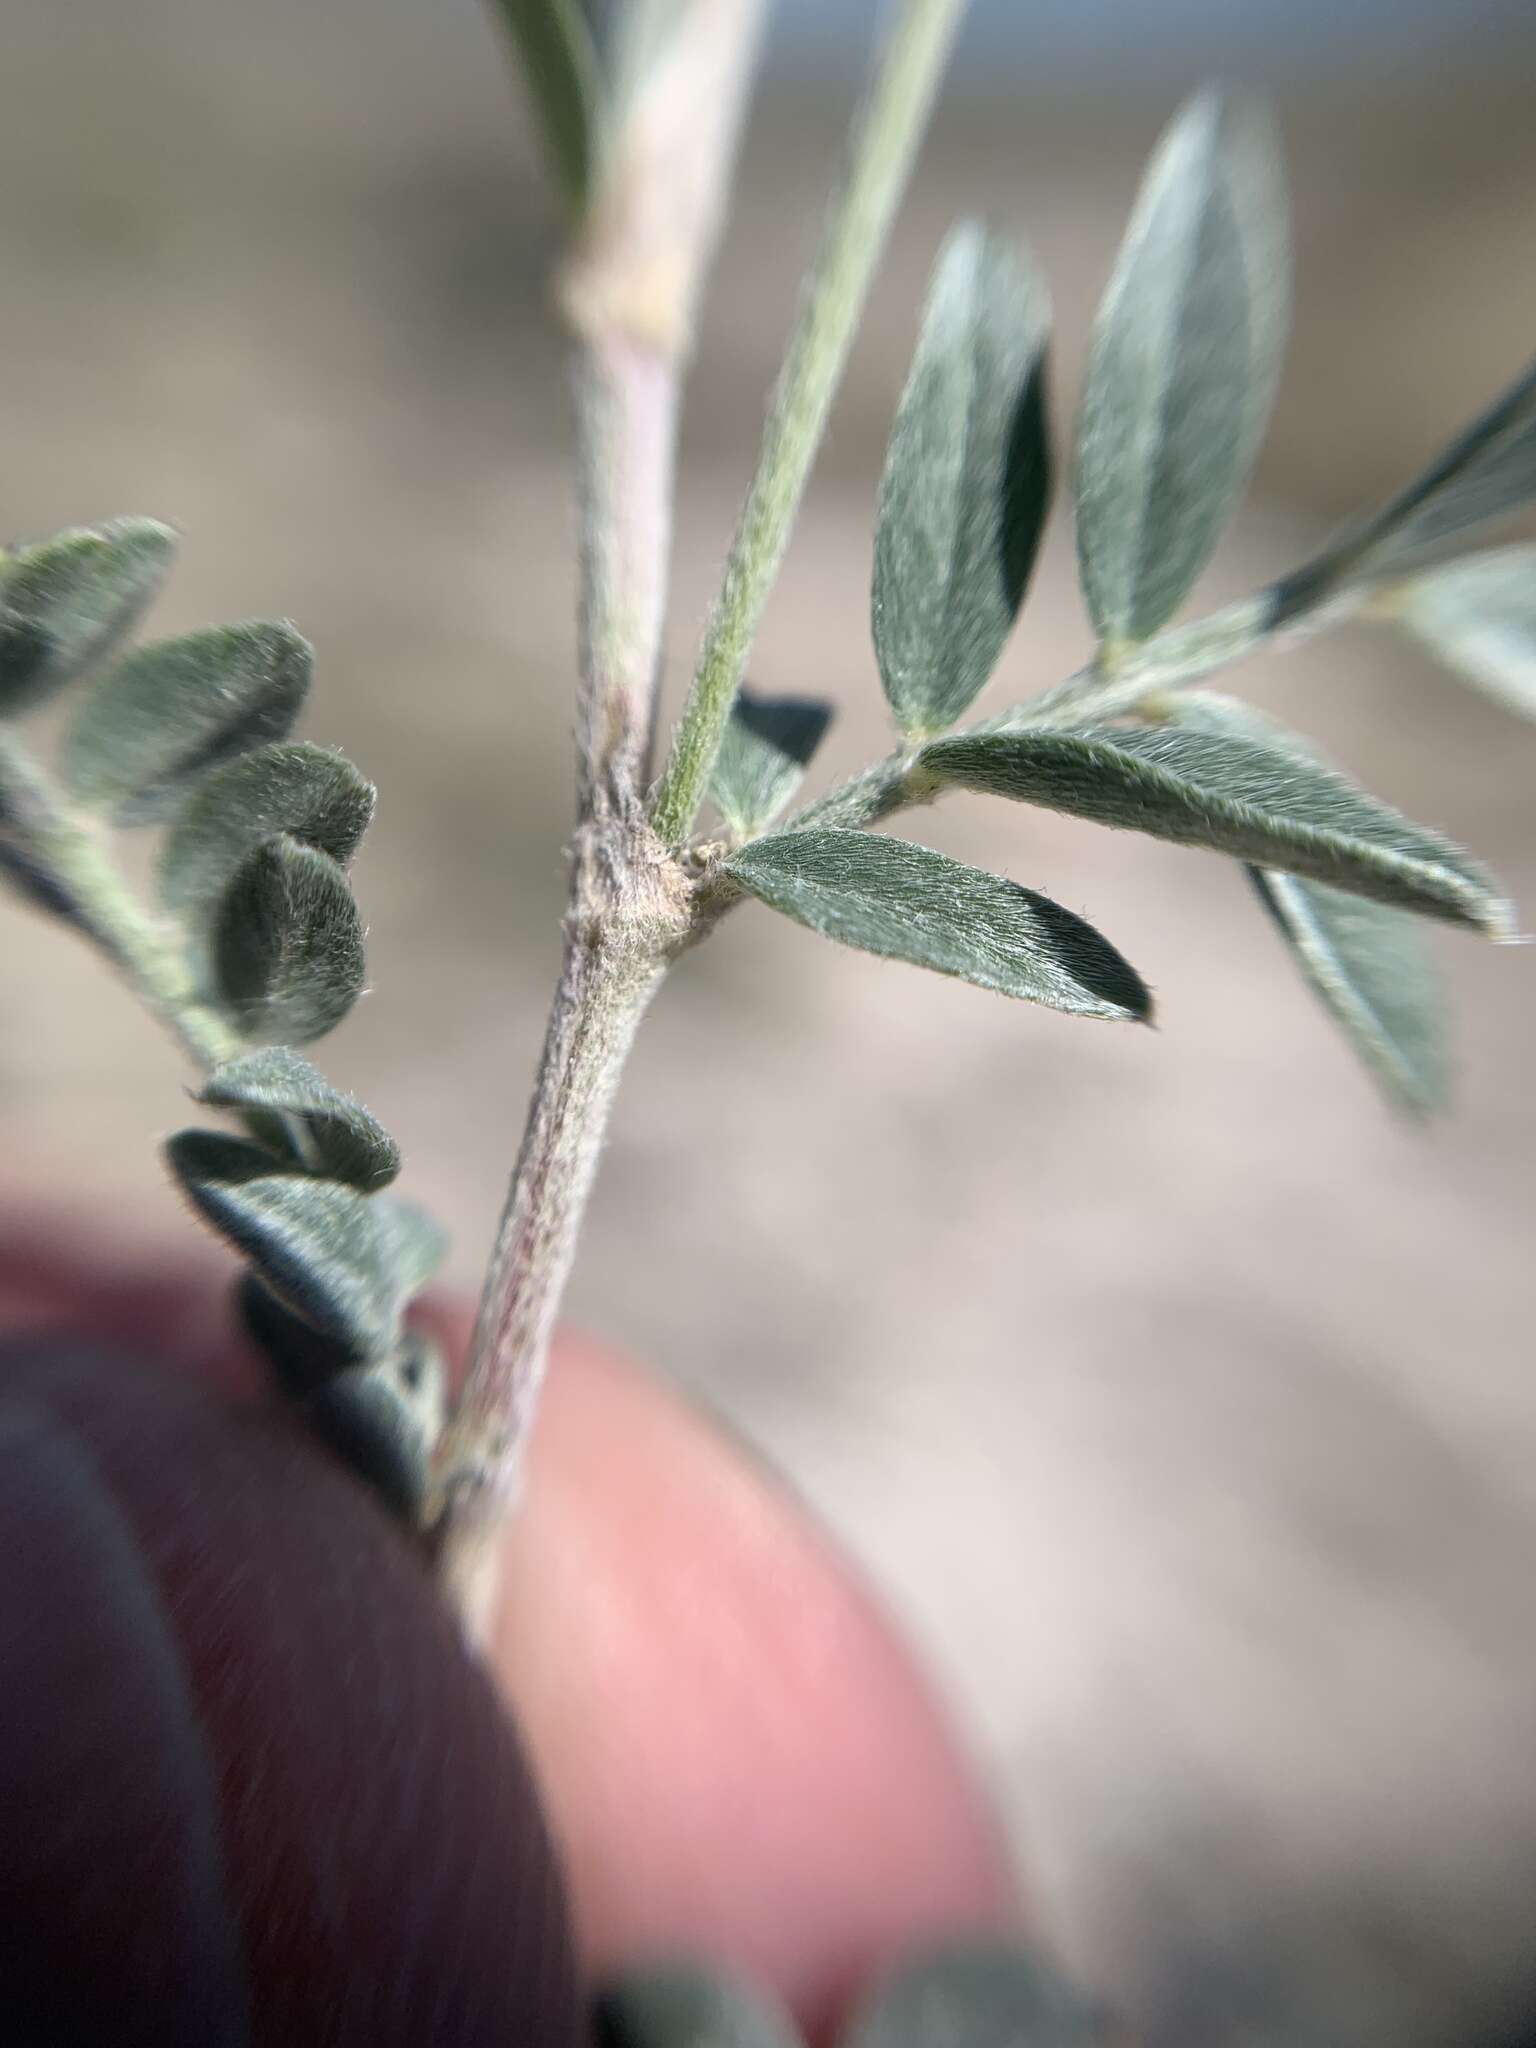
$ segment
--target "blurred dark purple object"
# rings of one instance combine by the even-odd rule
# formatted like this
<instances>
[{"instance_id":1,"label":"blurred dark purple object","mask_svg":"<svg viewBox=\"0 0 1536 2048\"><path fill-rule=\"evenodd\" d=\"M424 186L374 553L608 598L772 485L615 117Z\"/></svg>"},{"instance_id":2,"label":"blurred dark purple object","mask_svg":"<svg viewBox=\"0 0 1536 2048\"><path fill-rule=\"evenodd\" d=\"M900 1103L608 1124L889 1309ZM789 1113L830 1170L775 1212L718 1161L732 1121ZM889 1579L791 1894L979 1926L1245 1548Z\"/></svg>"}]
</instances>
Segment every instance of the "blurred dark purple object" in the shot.
<instances>
[{"instance_id":1,"label":"blurred dark purple object","mask_svg":"<svg viewBox=\"0 0 1536 2048\"><path fill-rule=\"evenodd\" d=\"M116 2048L411 2048L492 2042L558 2048L579 2039L578 2000L564 1897L534 1789L514 1733L405 1539L363 1491L282 1420L101 1346L39 1336L0 1347L0 2025L9 2048L113 2042Z\"/></svg>"}]
</instances>

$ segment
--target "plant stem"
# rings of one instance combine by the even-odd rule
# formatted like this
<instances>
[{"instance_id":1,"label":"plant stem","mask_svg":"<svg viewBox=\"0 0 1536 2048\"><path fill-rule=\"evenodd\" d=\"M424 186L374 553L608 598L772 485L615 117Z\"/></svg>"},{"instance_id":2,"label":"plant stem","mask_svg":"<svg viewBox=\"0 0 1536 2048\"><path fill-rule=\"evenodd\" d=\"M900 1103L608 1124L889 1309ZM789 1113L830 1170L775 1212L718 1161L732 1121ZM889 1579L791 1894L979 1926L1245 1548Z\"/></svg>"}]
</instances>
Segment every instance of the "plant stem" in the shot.
<instances>
[{"instance_id":1,"label":"plant stem","mask_svg":"<svg viewBox=\"0 0 1536 2048\"><path fill-rule=\"evenodd\" d=\"M760 36L763 0L711 0L686 14L628 103L619 133L611 139L606 174L559 278L559 302L576 343L573 362L581 548L578 817L586 819L609 798L625 810L638 803L654 728L669 572L678 414L701 285L715 247L731 174L747 82Z\"/></svg>"},{"instance_id":2,"label":"plant stem","mask_svg":"<svg viewBox=\"0 0 1536 2048\"><path fill-rule=\"evenodd\" d=\"M31 868L57 891L71 921L113 961L141 999L198 1067L207 1070L245 1050L243 1039L217 1012L199 999L179 936L170 925L147 914L122 879L95 824L69 808L31 758L10 739L0 736L0 847L7 840L26 858Z\"/></svg>"},{"instance_id":3,"label":"plant stem","mask_svg":"<svg viewBox=\"0 0 1536 2048\"><path fill-rule=\"evenodd\" d=\"M513 1494L614 1092L641 1014L688 931L687 882L643 818L641 807L659 685L671 538L678 411L700 285L715 247L764 0L708 0L683 16L649 75L637 86L606 160L604 179L560 280L560 301L575 339L573 372L580 516L578 817L563 957L530 1108L486 1282L464 1392L438 1452L432 1512L442 1577L472 1632L483 1630L497 1591L495 1536Z\"/></svg>"},{"instance_id":4,"label":"plant stem","mask_svg":"<svg viewBox=\"0 0 1536 2048\"><path fill-rule=\"evenodd\" d=\"M680 380L675 362L621 335L603 337L578 349L573 369L580 507L582 601L579 616L581 686L578 734L578 816L590 817L600 808L637 806L651 740L663 632L670 547Z\"/></svg>"},{"instance_id":5,"label":"plant stem","mask_svg":"<svg viewBox=\"0 0 1536 2048\"><path fill-rule=\"evenodd\" d=\"M743 509L688 700L652 810L653 825L665 845L680 846L686 839L703 800L766 599L777 574L804 487L890 225L905 186L966 0L902 0L853 133L843 184L833 204L774 396L757 469Z\"/></svg>"},{"instance_id":6,"label":"plant stem","mask_svg":"<svg viewBox=\"0 0 1536 2048\"><path fill-rule=\"evenodd\" d=\"M665 970L665 953L653 942L630 943L611 919L591 920L572 915L528 1121L515 1169L482 1302L468 1379L439 1455L435 1517L440 1575L473 1636L483 1637L497 1589L494 1537L517 1486L521 1456L547 1365L550 1336L573 1258L612 1099L640 1019Z\"/></svg>"},{"instance_id":7,"label":"plant stem","mask_svg":"<svg viewBox=\"0 0 1536 2048\"><path fill-rule=\"evenodd\" d=\"M487 1280L464 1394L438 1452L432 1507L441 1573L472 1633L484 1631L497 1591L496 1536L518 1472L610 1105L639 1020L670 960L697 936L691 879L667 845L686 836L702 796L755 626L782 553L832 397L965 0L904 0L855 129L844 189L832 215L779 385L764 449L656 814L673 822L666 839L642 815L639 802L658 678L671 515L678 391L700 275L713 240L746 57L756 35L758 0L715 0L692 10L652 84L640 94L563 283L562 298L577 339L575 382L581 474L581 758L572 901L563 960L535 1090Z\"/></svg>"}]
</instances>

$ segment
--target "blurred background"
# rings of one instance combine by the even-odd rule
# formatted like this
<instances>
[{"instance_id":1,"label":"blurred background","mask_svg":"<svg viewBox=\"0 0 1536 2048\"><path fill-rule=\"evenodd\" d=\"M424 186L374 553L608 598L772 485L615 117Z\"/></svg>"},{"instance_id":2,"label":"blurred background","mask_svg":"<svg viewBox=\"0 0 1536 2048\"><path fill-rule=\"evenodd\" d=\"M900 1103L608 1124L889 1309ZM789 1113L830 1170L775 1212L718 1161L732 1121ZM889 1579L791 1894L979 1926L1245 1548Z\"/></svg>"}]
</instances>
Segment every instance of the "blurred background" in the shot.
<instances>
[{"instance_id":1,"label":"blurred background","mask_svg":"<svg viewBox=\"0 0 1536 2048\"><path fill-rule=\"evenodd\" d=\"M1463 1076L1456 1113L1424 1135L1395 1127L1296 979L1236 873L1222 861L980 801L924 817L933 843L1033 883L1099 923L1158 987L1160 1031L1098 1029L833 949L751 908L673 979L642 1038L609 1149L570 1311L711 1400L775 1460L855 1551L929 1655L1005 1802L1042 1921L1069 1960L1161 2041L1458 2042L1498 2038L1536 1919L1536 1389L1530 1369L1536 1181L1536 955L1443 936ZM455 1227L455 1279L474 1285L515 1143L555 958L568 808L573 534L560 350L544 308L553 211L504 50L474 0L10 0L0 75L0 430L9 532L145 511L187 535L156 630L257 613L294 616L321 654L308 737L344 746L383 787L359 873L375 991L323 1051L326 1068L376 1106L407 1147L410 1188ZM1296 192L1298 314L1276 425L1254 495L1201 595L1237 595L1404 478L1525 362L1536 337L1536 20L1523 0L1180 0L982 0L899 229L753 670L759 685L836 698L828 772L853 768L883 743L867 616L873 493L927 266L952 216L979 209L1034 245L1057 296L1057 415L1068 419L1086 332L1144 154L1181 94L1211 74L1269 87L1281 107ZM721 558L876 7L783 0L700 348L686 427L669 687L679 693ZM189 1239L152 1147L183 1115L179 1062L83 950L0 903L0 1193L28 1214L86 1218L108 1255L138 1261ZM1396 642L1353 629L1242 677L1390 801L1474 844L1536 911L1536 727L1518 724ZM1088 648L1061 519L997 687L1013 697L1067 674Z\"/></svg>"}]
</instances>

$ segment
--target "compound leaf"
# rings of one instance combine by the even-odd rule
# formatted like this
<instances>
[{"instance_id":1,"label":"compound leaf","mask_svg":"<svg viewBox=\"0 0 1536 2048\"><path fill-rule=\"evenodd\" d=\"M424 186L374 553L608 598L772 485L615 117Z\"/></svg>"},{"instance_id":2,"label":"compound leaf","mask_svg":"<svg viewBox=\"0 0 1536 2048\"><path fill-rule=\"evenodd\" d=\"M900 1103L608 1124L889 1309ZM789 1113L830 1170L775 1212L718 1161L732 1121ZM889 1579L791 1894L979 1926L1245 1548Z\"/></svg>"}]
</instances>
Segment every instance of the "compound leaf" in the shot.
<instances>
[{"instance_id":1,"label":"compound leaf","mask_svg":"<svg viewBox=\"0 0 1536 2048\"><path fill-rule=\"evenodd\" d=\"M875 539L872 623L881 676L898 723L907 734L943 731L964 713L992 673L1018 612L1043 531L1050 481L1044 374L1050 308L1042 285L1022 267L1004 238L973 222L955 229L939 257L910 374L898 411L881 485Z\"/></svg>"},{"instance_id":2,"label":"compound leaf","mask_svg":"<svg viewBox=\"0 0 1536 2048\"><path fill-rule=\"evenodd\" d=\"M1474 682L1507 707L1527 717L1536 717L1536 546L1519 546L1476 555L1416 578L1392 595L1390 617L1451 667Z\"/></svg>"},{"instance_id":3,"label":"compound leaf","mask_svg":"<svg viewBox=\"0 0 1536 2048\"><path fill-rule=\"evenodd\" d=\"M408 1330L386 1356L366 1368L349 1370L326 1378L302 1401L300 1413L313 1433L405 1522L416 1522L428 1490L431 1455L442 1430L446 1412L446 1375L438 1348L418 1332Z\"/></svg>"},{"instance_id":4,"label":"compound leaf","mask_svg":"<svg viewBox=\"0 0 1536 2048\"><path fill-rule=\"evenodd\" d=\"M1244 737L1170 727L1088 726L1060 730L1028 729L939 740L922 750L917 768L937 788L956 784L1298 873L1355 893L1471 927L1494 937L1511 936L1513 912L1494 879L1458 847L1363 793L1343 776L1302 754Z\"/></svg>"},{"instance_id":5,"label":"compound leaf","mask_svg":"<svg viewBox=\"0 0 1536 2048\"><path fill-rule=\"evenodd\" d=\"M1206 92L1192 101L1171 126L1149 167L1092 338L1076 434L1075 477L1077 544L1083 589L1096 631L1111 648L1147 638L1172 616L1215 547L1252 466L1271 408L1284 341L1288 280L1286 212L1275 146L1266 117Z\"/></svg>"},{"instance_id":6,"label":"compound leaf","mask_svg":"<svg viewBox=\"0 0 1536 2048\"><path fill-rule=\"evenodd\" d=\"M394 1194L375 1196L373 1205L398 1299L402 1306L413 1298L435 1277L447 1254L449 1238L429 1212Z\"/></svg>"},{"instance_id":7,"label":"compound leaf","mask_svg":"<svg viewBox=\"0 0 1536 2048\"><path fill-rule=\"evenodd\" d=\"M342 1181L368 1194L386 1185L397 1176L401 1161L396 1143L363 1105L334 1087L311 1062L288 1046L271 1046L223 1063L208 1075L197 1097L202 1103L258 1119L261 1142L288 1146L298 1168ZM283 1132L290 1122L301 1126L298 1148Z\"/></svg>"},{"instance_id":8,"label":"compound leaf","mask_svg":"<svg viewBox=\"0 0 1536 2048\"><path fill-rule=\"evenodd\" d=\"M289 1399L300 1400L338 1373L367 1362L354 1339L325 1335L287 1306L254 1270L243 1272L235 1290L236 1307L245 1332L265 1355L277 1388Z\"/></svg>"},{"instance_id":9,"label":"compound leaf","mask_svg":"<svg viewBox=\"0 0 1536 2048\"><path fill-rule=\"evenodd\" d=\"M397 1340L399 1303L371 1200L349 1187L293 1172L262 1147L223 1133L188 1129L172 1137L165 1148L168 1161L184 1192L205 1220L243 1255L268 1288L312 1328L359 1358L381 1358Z\"/></svg>"},{"instance_id":10,"label":"compound leaf","mask_svg":"<svg viewBox=\"0 0 1536 2048\"><path fill-rule=\"evenodd\" d=\"M1248 876L1307 982L1396 1109L1423 1116L1443 1105L1447 1090L1443 1009L1438 980L1423 936L1407 913L1327 885L1270 869L1250 866ZM1318 760L1311 745L1244 701L1204 690L1182 692L1170 701L1174 720L1195 730L1248 738L1306 761Z\"/></svg>"},{"instance_id":11,"label":"compound leaf","mask_svg":"<svg viewBox=\"0 0 1536 2048\"><path fill-rule=\"evenodd\" d=\"M361 1356L355 1345L320 1333L279 1299L255 1272L246 1272L236 1293L246 1332L266 1356L274 1382L313 1433L352 1472L379 1493L393 1512L413 1522L426 1495L431 1452L442 1430L446 1409L446 1375L438 1348L420 1332L406 1329L380 1358Z\"/></svg>"},{"instance_id":12,"label":"compound leaf","mask_svg":"<svg viewBox=\"0 0 1536 2048\"><path fill-rule=\"evenodd\" d=\"M363 933L358 910L342 870L327 856L290 838L278 837L256 846L232 875L212 918L210 953L217 995L249 1038L300 1045L325 1034L345 1016L362 990L365 968Z\"/></svg>"},{"instance_id":13,"label":"compound leaf","mask_svg":"<svg viewBox=\"0 0 1536 2048\"><path fill-rule=\"evenodd\" d=\"M1093 927L1040 894L912 843L857 831L805 829L757 840L730 857L723 866L749 892L795 921L860 950L921 965L1018 998L1086 1017L1141 1020L1150 1016L1152 998L1135 970Z\"/></svg>"},{"instance_id":14,"label":"compound leaf","mask_svg":"<svg viewBox=\"0 0 1536 2048\"><path fill-rule=\"evenodd\" d=\"M1318 556L1279 582L1274 589L1276 618L1281 622L1311 608L1344 586L1384 581L1432 558L1475 531L1536 500L1536 366L1536 361L1385 508L1348 529Z\"/></svg>"},{"instance_id":15,"label":"compound leaf","mask_svg":"<svg viewBox=\"0 0 1536 2048\"><path fill-rule=\"evenodd\" d=\"M301 742L260 746L216 768L197 785L180 809L168 834L159 865L159 888L166 905L178 911L219 893L242 860L265 839L285 834L347 866L373 814L376 788L342 754Z\"/></svg>"},{"instance_id":16,"label":"compound leaf","mask_svg":"<svg viewBox=\"0 0 1536 2048\"><path fill-rule=\"evenodd\" d=\"M66 530L42 542L0 552L0 715L12 716L29 709L93 664L130 630L155 597L171 565L177 541L172 530L151 520L126 519L91 528Z\"/></svg>"},{"instance_id":17,"label":"compound leaf","mask_svg":"<svg viewBox=\"0 0 1536 2048\"><path fill-rule=\"evenodd\" d=\"M1420 1116L1444 1106L1447 1092L1444 1010L1439 983L1419 930L1409 915L1317 883L1269 870L1249 868L1250 878L1309 984L1394 1106Z\"/></svg>"},{"instance_id":18,"label":"compound leaf","mask_svg":"<svg viewBox=\"0 0 1536 2048\"><path fill-rule=\"evenodd\" d=\"M190 783L227 758L285 736L299 713L309 686L313 654L308 644L287 624L260 621L205 629L141 648L103 677L87 697L65 741L62 766L73 794L89 806L109 811L117 823L155 822L177 806Z\"/></svg>"},{"instance_id":19,"label":"compound leaf","mask_svg":"<svg viewBox=\"0 0 1536 2048\"><path fill-rule=\"evenodd\" d=\"M773 821L794 794L831 721L833 708L821 699L761 696L744 688L739 691L723 736L711 784L712 797L734 839L750 838Z\"/></svg>"}]
</instances>

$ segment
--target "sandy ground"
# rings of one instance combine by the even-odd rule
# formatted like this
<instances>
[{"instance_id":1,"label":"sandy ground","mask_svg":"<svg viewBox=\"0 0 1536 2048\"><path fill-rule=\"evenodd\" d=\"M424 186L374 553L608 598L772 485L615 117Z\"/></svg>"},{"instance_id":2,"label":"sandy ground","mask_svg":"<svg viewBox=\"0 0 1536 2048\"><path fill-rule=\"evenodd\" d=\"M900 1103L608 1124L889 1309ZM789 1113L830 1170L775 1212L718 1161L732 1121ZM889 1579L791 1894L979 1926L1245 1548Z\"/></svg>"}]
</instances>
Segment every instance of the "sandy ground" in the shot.
<instances>
[{"instance_id":1,"label":"sandy ground","mask_svg":"<svg viewBox=\"0 0 1536 2048\"><path fill-rule=\"evenodd\" d=\"M1536 955L1444 937L1464 1077L1456 1115L1425 1137L1394 1128L1327 1030L1225 863L983 803L922 821L934 842L1035 884L1100 923L1158 987L1161 1030L1091 1028L831 949L755 910L739 916L661 997L622 1103L570 1308L718 1402L847 1537L930 1652L1006 1799L1047 1920L1071 1959L1170 2040L1468 2042L1528 1943L1536 1875L1535 1391L1529 1370ZM375 991L324 1051L327 1067L377 1106L408 1148L411 1187L455 1226L457 1276L471 1283L498 1204L553 963L567 797L571 529L559 354L540 312L548 213L489 38L473 13L142 1L135 9L22 7L0 77L0 330L6 523L18 531L143 509L186 529L185 559L158 626L272 611L297 617L322 653L309 736L348 747L384 790L360 869ZM1536 329L1529 68L1478 84L1325 96L1285 109L1298 186L1300 313L1273 450L1210 592L1237 592L1407 471L1521 364ZM979 207L1034 241L1059 298L1061 415L1136 164L1165 106L952 105L909 208L754 666L761 686L824 690L844 706L828 765L854 767L882 736L866 623L871 498L924 269L949 217ZM91 960L23 913L0 905L0 1087L5 1183L147 1248L185 1233L151 1147L182 1115L178 1064ZM1381 794L1473 843L1536 905L1536 738L1394 644L1357 633L1251 671L1253 692L1318 733ZM679 688L723 547L836 137L835 108L780 91L752 133L739 218L706 325L686 440L671 685ZM1068 671L1086 645L1060 524L999 686L1016 694Z\"/></svg>"}]
</instances>

